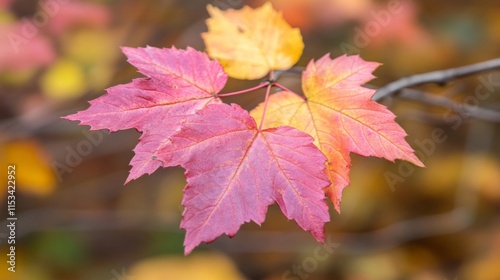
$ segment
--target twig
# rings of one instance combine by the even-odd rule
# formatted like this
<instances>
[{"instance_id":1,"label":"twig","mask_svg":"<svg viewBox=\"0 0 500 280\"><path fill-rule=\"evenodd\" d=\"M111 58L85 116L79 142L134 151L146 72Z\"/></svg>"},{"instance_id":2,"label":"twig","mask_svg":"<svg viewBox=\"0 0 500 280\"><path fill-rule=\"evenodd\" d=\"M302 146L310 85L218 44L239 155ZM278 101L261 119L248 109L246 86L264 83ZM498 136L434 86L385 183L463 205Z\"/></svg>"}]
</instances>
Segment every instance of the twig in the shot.
<instances>
[{"instance_id":1,"label":"twig","mask_svg":"<svg viewBox=\"0 0 500 280\"><path fill-rule=\"evenodd\" d=\"M427 73L414 75L397 80L383 87L379 88L372 98L373 100L377 101L397 93L401 90L405 88L430 83L445 84L450 80L495 69L500 68L500 58L495 59L466 66L456 68L452 68L444 70L435 71Z\"/></svg>"},{"instance_id":2,"label":"twig","mask_svg":"<svg viewBox=\"0 0 500 280\"><path fill-rule=\"evenodd\" d=\"M419 102L436 106L447 108L461 115L464 115L491 122L500 122L500 111L497 111L479 107L475 107L460 103L454 101L446 97L442 96L435 95L421 91L413 89L403 89L398 96L405 99L419 101Z\"/></svg>"},{"instance_id":3,"label":"twig","mask_svg":"<svg viewBox=\"0 0 500 280\"><path fill-rule=\"evenodd\" d=\"M266 92L264 104L262 115L259 126L259 131L261 131L263 127L264 122L266 113L269 100L270 93L272 86L272 84L269 84L267 87ZM272 77L273 77L273 74L269 75Z\"/></svg>"},{"instance_id":4,"label":"twig","mask_svg":"<svg viewBox=\"0 0 500 280\"><path fill-rule=\"evenodd\" d=\"M269 85L271 83L267 82L264 82L260 84L251 88L246 89L234 92L225 93L221 94L217 94L217 97L225 97L237 95L246 93L254 91L265 87Z\"/></svg>"},{"instance_id":5,"label":"twig","mask_svg":"<svg viewBox=\"0 0 500 280\"><path fill-rule=\"evenodd\" d=\"M305 100L307 99L303 96L298 94L284 86L276 82L272 85L276 87L283 91L285 91L296 94L299 97Z\"/></svg>"},{"instance_id":6,"label":"twig","mask_svg":"<svg viewBox=\"0 0 500 280\"><path fill-rule=\"evenodd\" d=\"M295 66L291 68L286 70L279 70L275 71L275 73L274 80L276 81L284 74L302 75L302 74L305 69L305 67L297 66Z\"/></svg>"}]
</instances>

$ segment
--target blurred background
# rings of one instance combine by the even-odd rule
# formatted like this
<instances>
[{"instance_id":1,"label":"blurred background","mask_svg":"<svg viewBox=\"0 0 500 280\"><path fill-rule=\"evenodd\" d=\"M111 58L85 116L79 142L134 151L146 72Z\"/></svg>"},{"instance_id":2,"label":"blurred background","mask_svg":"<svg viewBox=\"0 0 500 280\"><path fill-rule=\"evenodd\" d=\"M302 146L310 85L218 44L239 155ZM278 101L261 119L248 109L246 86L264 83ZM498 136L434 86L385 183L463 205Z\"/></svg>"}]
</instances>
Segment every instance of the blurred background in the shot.
<instances>
[{"instance_id":1,"label":"blurred background","mask_svg":"<svg viewBox=\"0 0 500 280\"><path fill-rule=\"evenodd\" d=\"M423 169L402 163L352 155L351 186L344 191L341 216L331 206L331 220L326 227L328 245L323 248L293 222L287 221L275 205L269 208L266 221L262 227L247 223L234 238L221 237L209 245L202 245L187 257L183 256L184 231L179 229L182 210L180 203L185 180L181 168L163 169L123 186L139 133L131 130L110 134L106 131L89 132L89 128L60 118L88 107L88 101L104 94L106 88L140 76L121 53L119 46L192 47L205 50L199 33L205 32L206 5L211 4L222 9L261 5L265 1L221 0L205 1L183 0L98 0L94 1L62 0L0 0L0 185L7 186L7 164L16 164L16 274L8 271L7 187L0 191L0 279L55 280L264 279L328 279L365 280L409 279L413 280L500 279L500 132L498 123L500 108L500 72L491 71L455 80L445 85L423 85L418 90L461 103L467 103L472 113L482 106L494 116L485 120L481 116L394 97L380 101L397 114L397 121L409 133L408 140L428 168ZM301 28L306 46L299 67L330 52L334 58L344 53L359 54L366 60L383 62L370 86L379 87L404 76L500 58L500 7L495 0L468 1L282 0L272 0L274 7L282 12L291 25ZM251 109L263 100L263 91L225 99ZM300 92L300 77L295 70L281 74L280 83ZM261 82L230 80L223 93L246 88ZM436 130L441 132L443 141L432 140Z\"/></svg>"}]
</instances>

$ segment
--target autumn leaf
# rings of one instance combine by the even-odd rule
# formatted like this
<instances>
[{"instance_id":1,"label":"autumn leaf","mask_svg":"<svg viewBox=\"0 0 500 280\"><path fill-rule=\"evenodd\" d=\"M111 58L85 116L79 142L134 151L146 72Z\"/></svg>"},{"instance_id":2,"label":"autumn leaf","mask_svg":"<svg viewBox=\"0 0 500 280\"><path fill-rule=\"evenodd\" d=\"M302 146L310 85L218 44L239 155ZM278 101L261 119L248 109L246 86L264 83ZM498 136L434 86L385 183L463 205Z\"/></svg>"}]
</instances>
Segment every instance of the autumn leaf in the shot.
<instances>
[{"instance_id":1,"label":"autumn leaf","mask_svg":"<svg viewBox=\"0 0 500 280\"><path fill-rule=\"evenodd\" d=\"M0 144L0 167L4 170L8 170L8 165L16 165L15 173L16 183L20 192L39 196L47 196L53 193L57 186L57 180L50 166L51 160L49 153L37 142L31 139L24 139ZM0 177L0 184L7 187L7 176ZM0 199L9 193L6 191L0 193Z\"/></svg>"},{"instance_id":2,"label":"autumn leaf","mask_svg":"<svg viewBox=\"0 0 500 280\"><path fill-rule=\"evenodd\" d=\"M238 269L236 264L233 259L220 253L214 252L201 252L187 257L172 255L168 255L156 256L141 260L125 272L131 276L120 280L156 280L160 279L191 280L242 280L246 279Z\"/></svg>"},{"instance_id":3,"label":"autumn leaf","mask_svg":"<svg viewBox=\"0 0 500 280\"><path fill-rule=\"evenodd\" d=\"M259 132L255 121L247 112L237 105L212 104L199 111L184 122L180 131L171 136L172 145L164 147L158 154L158 160L162 161L165 167L179 164L186 169L187 185L184 192L183 204L185 208L181 225L187 231L184 244L186 255L202 242L210 242L222 234L234 236L243 223L253 221L259 225L264 221L267 207L276 201L286 217L295 220L300 227L311 232L318 241L324 242L324 223L329 221L328 207L324 199L324 188L330 184L324 170L325 156L312 144L313 140L310 136L291 127L270 128Z\"/></svg>"},{"instance_id":4,"label":"autumn leaf","mask_svg":"<svg viewBox=\"0 0 500 280\"><path fill-rule=\"evenodd\" d=\"M227 76L218 62L209 60L208 56L191 48L184 50L174 48L166 49L148 47L146 48L122 48L131 64L137 67L141 73L149 77L134 80L127 84L115 86L107 90L107 94L89 102L91 105L87 110L65 117L70 120L79 120L84 125L90 125L92 130L107 129L111 132L127 129L134 128L143 133L138 144L134 149L135 155L131 162L132 168L126 182L137 178L144 174L151 174L162 164L155 160L155 154L162 147L169 144L169 136L179 128L181 122L187 117L208 104L221 102L215 95L223 88L227 80Z\"/></svg>"},{"instance_id":5,"label":"autumn leaf","mask_svg":"<svg viewBox=\"0 0 500 280\"><path fill-rule=\"evenodd\" d=\"M332 60L327 54L316 62L311 61L302 76L302 86L305 98L291 92L285 91L270 96L266 115L264 121L264 127L273 127L281 125L289 125L314 136L314 143L327 157L327 171L331 184L325 191L339 213L342 190L349 185L350 151L365 156L376 156L392 161L397 159L406 160L419 166L423 166L422 162L416 157L413 150L405 140L406 133L394 120L395 116L386 107L371 100L374 90L360 86L375 77L371 73L378 67L378 63L364 61L358 56L342 56ZM264 107L262 103L250 113L259 123Z\"/></svg>"},{"instance_id":6,"label":"autumn leaf","mask_svg":"<svg viewBox=\"0 0 500 280\"><path fill-rule=\"evenodd\" d=\"M271 70L286 70L293 66L301 56L304 46L299 29L290 27L288 23L284 20L282 14L275 11L269 2L259 8L253 9L247 6L239 10L231 9L224 11L210 5L206 8L212 17L207 20L208 32L202 34L209 55L220 62L230 77L241 79L257 79L263 77Z\"/></svg>"},{"instance_id":7,"label":"autumn leaf","mask_svg":"<svg viewBox=\"0 0 500 280\"><path fill-rule=\"evenodd\" d=\"M275 81L269 81L248 89L218 95L225 84L228 76L245 79L259 78L274 70L286 70L297 62L304 48L299 30L290 27L269 3L259 8L222 11L209 5L208 10L212 17L207 22L210 31L203 35L209 54L219 61L211 61L207 55L193 49L123 48L128 61L147 77L108 89L107 94L90 102L88 109L66 117L71 120L78 120L94 129L107 129L111 132L133 128L142 133L131 163L132 168L126 182L145 174L152 174L158 167L183 166L187 181L182 202L185 208L180 226L187 231L184 243L186 255L203 242L210 242L223 235L234 236L243 224L252 221L260 225L264 222L268 206L276 202L285 216L313 235L320 242L325 242L324 224L330 219L325 198L325 192L339 211L342 191L349 183L350 153L381 157L390 160L401 159L423 166L405 140L406 133L394 120L395 116L383 106L371 100L374 91L361 86L373 78L372 72L379 64L364 61L358 57L343 56L332 61L327 55L316 62L311 61L303 74L302 81L305 98L287 90L268 97L272 86L286 89ZM237 105L224 105L219 98L246 93L267 87L265 102L251 112L254 117Z\"/></svg>"},{"instance_id":8,"label":"autumn leaf","mask_svg":"<svg viewBox=\"0 0 500 280\"><path fill-rule=\"evenodd\" d=\"M46 95L52 99L59 100L69 99L79 97L85 93L87 84L85 80L85 76L83 68L74 61L70 59L61 59L51 65L43 75L41 79L41 88Z\"/></svg>"}]
</instances>

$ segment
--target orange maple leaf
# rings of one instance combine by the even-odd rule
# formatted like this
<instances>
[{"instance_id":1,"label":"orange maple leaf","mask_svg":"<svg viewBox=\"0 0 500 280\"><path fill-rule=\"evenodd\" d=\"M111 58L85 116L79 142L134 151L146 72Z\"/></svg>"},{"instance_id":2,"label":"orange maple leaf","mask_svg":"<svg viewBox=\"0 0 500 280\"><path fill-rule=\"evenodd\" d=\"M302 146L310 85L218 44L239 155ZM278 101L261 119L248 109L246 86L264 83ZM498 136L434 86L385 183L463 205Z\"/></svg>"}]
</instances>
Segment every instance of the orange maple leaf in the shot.
<instances>
[{"instance_id":1,"label":"orange maple leaf","mask_svg":"<svg viewBox=\"0 0 500 280\"><path fill-rule=\"evenodd\" d=\"M349 185L350 151L365 156L376 156L392 161L399 159L408 161L423 167L423 163L416 157L413 150L405 140L406 133L394 120L395 116L386 107L371 100L374 90L360 86L375 77L371 73L380 64L363 60L358 56L343 56L332 60L327 54L316 62L311 61L304 72L302 78L302 86L305 98L289 91L285 91L274 94L269 98L267 113L264 120L264 127L276 127L282 125L292 126L309 134L315 138L314 144L327 156L327 172L332 184L326 190L326 194L332 201L339 213L342 190ZM259 122L265 105L261 104L252 111L251 115Z\"/></svg>"},{"instance_id":2,"label":"orange maple leaf","mask_svg":"<svg viewBox=\"0 0 500 280\"><path fill-rule=\"evenodd\" d=\"M210 5L206 6L211 16L207 21L208 32L202 34L209 56L219 61L227 74L231 77L241 79L257 79L263 77L271 70L286 70L293 66L301 56L304 46L300 32L298 28L292 28L283 18L282 14L274 10L269 2L258 8L254 9L247 6L239 10L231 9L224 11Z\"/></svg>"}]
</instances>

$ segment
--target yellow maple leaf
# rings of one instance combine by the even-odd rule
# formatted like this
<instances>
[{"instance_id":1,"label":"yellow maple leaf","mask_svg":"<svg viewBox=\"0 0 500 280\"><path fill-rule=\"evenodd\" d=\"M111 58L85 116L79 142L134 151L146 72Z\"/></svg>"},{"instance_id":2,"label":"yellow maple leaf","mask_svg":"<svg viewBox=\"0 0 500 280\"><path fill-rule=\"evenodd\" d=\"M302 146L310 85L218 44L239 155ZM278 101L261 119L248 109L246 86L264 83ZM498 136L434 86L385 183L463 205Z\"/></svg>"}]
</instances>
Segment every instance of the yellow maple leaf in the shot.
<instances>
[{"instance_id":1,"label":"yellow maple leaf","mask_svg":"<svg viewBox=\"0 0 500 280\"><path fill-rule=\"evenodd\" d=\"M230 77L241 79L257 79L263 77L271 70L286 70L293 66L301 56L304 46L300 32L298 28L292 28L283 18L282 14L274 10L271 3L267 3L256 9L246 6L239 10L231 9L224 11L210 5L206 6L211 17L206 21L209 32L202 34L209 55L220 62Z\"/></svg>"}]
</instances>

